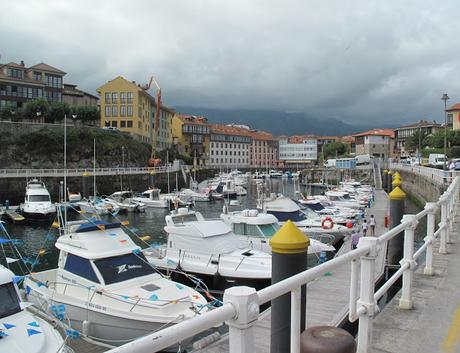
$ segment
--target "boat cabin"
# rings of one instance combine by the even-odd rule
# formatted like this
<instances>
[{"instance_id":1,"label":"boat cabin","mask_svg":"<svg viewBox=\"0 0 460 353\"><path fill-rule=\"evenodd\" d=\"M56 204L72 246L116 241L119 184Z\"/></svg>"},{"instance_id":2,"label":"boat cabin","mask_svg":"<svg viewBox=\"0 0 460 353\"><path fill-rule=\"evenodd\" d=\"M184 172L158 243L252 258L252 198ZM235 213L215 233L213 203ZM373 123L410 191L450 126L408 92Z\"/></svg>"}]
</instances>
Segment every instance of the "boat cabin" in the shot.
<instances>
[{"instance_id":1,"label":"boat cabin","mask_svg":"<svg viewBox=\"0 0 460 353\"><path fill-rule=\"evenodd\" d=\"M22 310L18 294L16 287L13 282L14 274L8 269L0 265L0 318L2 318L16 314Z\"/></svg>"},{"instance_id":2,"label":"boat cabin","mask_svg":"<svg viewBox=\"0 0 460 353\"><path fill-rule=\"evenodd\" d=\"M150 200L160 200L160 189L154 188L156 189L150 189L146 191L144 191L141 195L142 198L146 198Z\"/></svg>"},{"instance_id":3,"label":"boat cabin","mask_svg":"<svg viewBox=\"0 0 460 353\"><path fill-rule=\"evenodd\" d=\"M51 202L51 200L50 195L43 182L34 179L27 184L25 198L25 202Z\"/></svg>"},{"instance_id":4,"label":"boat cabin","mask_svg":"<svg viewBox=\"0 0 460 353\"><path fill-rule=\"evenodd\" d=\"M145 258L140 249L120 227L120 223L111 223L98 220L88 222L71 226L72 232L57 239L56 246L60 250L59 263L59 271L62 279L75 283L82 284L86 282L102 285L109 285L122 282L156 273Z\"/></svg>"},{"instance_id":5,"label":"boat cabin","mask_svg":"<svg viewBox=\"0 0 460 353\"><path fill-rule=\"evenodd\" d=\"M222 214L221 217L227 224L231 225L233 231L236 235L241 236L261 237L266 238L271 238L280 228L277 218L271 214L261 213L254 209L247 209L240 212L233 212L226 214Z\"/></svg>"}]
</instances>

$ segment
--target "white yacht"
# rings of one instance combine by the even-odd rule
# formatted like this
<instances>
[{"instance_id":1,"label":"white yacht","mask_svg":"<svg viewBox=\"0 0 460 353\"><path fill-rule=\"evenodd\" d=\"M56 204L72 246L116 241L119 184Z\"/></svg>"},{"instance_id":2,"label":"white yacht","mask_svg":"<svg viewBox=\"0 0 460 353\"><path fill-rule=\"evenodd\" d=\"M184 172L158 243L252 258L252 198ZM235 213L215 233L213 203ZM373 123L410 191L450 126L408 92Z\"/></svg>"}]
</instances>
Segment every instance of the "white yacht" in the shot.
<instances>
[{"instance_id":1,"label":"white yacht","mask_svg":"<svg viewBox=\"0 0 460 353\"><path fill-rule=\"evenodd\" d=\"M201 294L182 284L168 280L158 273L147 261L139 248L117 223L110 223L99 220L69 222L68 232L57 239L56 246L60 251L57 268L27 275L24 283L28 300L34 303L40 308L52 310L53 306L64 305L66 318L68 317L73 328L94 339L112 345L120 345L164 327L181 322L207 310L206 301Z\"/></svg>"},{"instance_id":2,"label":"white yacht","mask_svg":"<svg viewBox=\"0 0 460 353\"><path fill-rule=\"evenodd\" d=\"M24 202L20 206L20 210L23 216L27 219L50 219L56 215L56 206L51 203L51 199L50 194L45 186L43 182L33 179L27 183Z\"/></svg>"},{"instance_id":3,"label":"white yacht","mask_svg":"<svg viewBox=\"0 0 460 353\"><path fill-rule=\"evenodd\" d=\"M245 245L264 252L271 253L271 248L268 242L280 228L277 218L271 214L262 213L255 209L246 209L241 211L227 212L225 207L224 212L220 215L221 219L231 227L233 231ZM335 251L334 247L312 238L308 249L308 261L309 265L316 264L321 251Z\"/></svg>"},{"instance_id":4,"label":"white yacht","mask_svg":"<svg viewBox=\"0 0 460 353\"><path fill-rule=\"evenodd\" d=\"M187 208L179 208L166 217L166 225L164 229L168 234L167 244L161 247L143 250L146 257L151 264L165 272L170 272L173 277L178 276L184 279L188 278L180 275L180 271L195 276L203 281L209 289L222 290L235 285L245 285L260 289L270 285L271 277L271 255L261 251L243 245L228 225L221 220L205 220L201 214Z\"/></svg>"},{"instance_id":5,"label":"white yacht","mask_svg":"<svg viewBox=\"0 0 460 353\"><path fill-rule=\"evenodd\" d=\"M340 244L339 241L343 239L345 235L351 231L351 230L344 226L335 224L325 218L323 219L312 211L304 210L295 202L291 199L281 194L272 194L269 198L259 199L258 204L258 208L264 212L274 215L278 220L282 224L288 220L290 220L300 229L311 237L326 243L332 243L333 245Z\"/></svg>"},{"instance_id":6,"label":"white yacht","mask_svg":"<svg viewBox=\"0 0 460 353\"><path fill-rule=\"evenodd\" d=\"M134 195L131 191L117 191L105 198L107 202L117 206L122 210L129 212L144 212L146 207L144 203L137 201L133 199Z\"/></svg>"},{"instance_id":7,"label":"white yacht","mask_svg":"<svg viewBox=\"0 0 460 353\"><path fill-rule=\"evenodd\" d=\"M325 208L320 201L314 198L302 198L296 201L305 208L307 208L314 212L321 217L325 217L327 216L331 217L334 223L338 224L345 225L350 222L354 222L356 217L359 213L355 210L349 209L340 209L331 207Z\"/></svg>"},{"instance_id":8,"label":"white yacht","mask_svg":"<svg viewBox=\"0 0 460 353\"><path fill-rule=\"evenodd\" d=\"M210 201L210 193L206 191L198 192L188 188L184 188L178 193L178 197L184 202L206 202Z\"/></svg>"},{"instance_id":9,"label":"white yacht","mask_svg":"<svg viewBox=\"0 0 460 353\"><path fill-rule=\"evenodd\" d=\"M132 198L135 201L142 202L148 208L171 208L171 206L176 200L172 197L170 195L166 196L167 195L161 195L161 190L157 188L153 188L145 191L140 195Z\"/></svg>"},{"instance_id":10,"label":"white yacht","mask_svg":"<svg viewBox=\"0 0 460 353\"><path fill-rule=\"evenodd\" d=\"M74 203L74 205L79 207L82 213L94 214L99 216L111 214L116 214L120 211L120 207L115 204L108 202L101 198L97 197L91 197L88 199L83 199L80 201Z\"/></svg>"},{"instance_id":11,"label":"white yacht","mask_svg":"<svg viewBox=\"0 0 460 353\"><path fill-rule=\"evenodd\" d=\"M0 352L5 353L64 353L68 352L63 339L57 330L49 323L33 313L30 309L31 304L20 300L18 288L14 281L14 273L0 264L0 316L2 324L0 331Z\"/></svg>"}]
</instances>

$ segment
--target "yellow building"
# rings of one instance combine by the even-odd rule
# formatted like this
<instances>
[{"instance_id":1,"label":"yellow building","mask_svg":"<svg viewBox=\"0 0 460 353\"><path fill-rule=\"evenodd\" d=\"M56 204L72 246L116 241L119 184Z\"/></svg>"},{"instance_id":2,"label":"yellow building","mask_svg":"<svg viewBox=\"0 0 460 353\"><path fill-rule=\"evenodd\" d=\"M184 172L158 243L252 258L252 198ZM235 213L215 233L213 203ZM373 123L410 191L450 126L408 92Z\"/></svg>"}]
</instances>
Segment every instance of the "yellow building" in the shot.
<instances>
[{"instance_id":1,"label":"yellow building","mask_svg":"<svg viewBox=\"0 0 460 353\"><path fill-rule=\"evenodd\" d=\"M139 86L119 76L103 85L97 89L100 97L101 117L101 127L111 127L123 131L128 132L141 141L148 143L152 143L152 125L151 118L154 99L145 91Z\"/></svg>"},{"instance_id":2,"label":"yellow building","mask_svg":"<svg viewBox=\"0 0 460 353\"><path fill-rule=\"evenodd\" d=\"M447 114L447 119L448 127L452 127L455 131L460 129L460 103L457 103L452 106L446 110Z\"/></svg>"}]
</instances>

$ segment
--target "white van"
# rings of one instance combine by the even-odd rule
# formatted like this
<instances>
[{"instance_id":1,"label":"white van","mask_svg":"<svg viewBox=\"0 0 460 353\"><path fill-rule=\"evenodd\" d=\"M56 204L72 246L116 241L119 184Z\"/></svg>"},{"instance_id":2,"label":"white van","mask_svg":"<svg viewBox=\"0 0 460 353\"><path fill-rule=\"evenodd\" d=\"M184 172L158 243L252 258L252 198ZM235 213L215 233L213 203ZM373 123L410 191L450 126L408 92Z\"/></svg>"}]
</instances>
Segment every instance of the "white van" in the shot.
<instances>
[{"instance_id":1,"label":"white van","mask_svg":"<svg viewBox=\"0 0 460 353\"><path fill-rule=\"evenodd\" d=\"M336 167L336 159L327 159L324 163L324 167L329 168Z\"/></svg>"},{"instance_id":2,"label":"white van","mask_svg":"<svg viewBox=\"0 0 460 353\"><path fill-rule=\"evenodd\" d=\"M428 164L432 167L439 168L443 168L445 161L445 155L443 154L430 154Z\"/></svg>"},{"instance_id":3,"label":"white van","mask_svg":"<svg viewBox=\"0 0 460 353\"><path fill-rule=\"evenodd\" d=\"M371 164L373 160L373 157L369 155L358 155L356 156L355 157L357 166L358 165L364 165Z\"/></svg>"}]
</instances>

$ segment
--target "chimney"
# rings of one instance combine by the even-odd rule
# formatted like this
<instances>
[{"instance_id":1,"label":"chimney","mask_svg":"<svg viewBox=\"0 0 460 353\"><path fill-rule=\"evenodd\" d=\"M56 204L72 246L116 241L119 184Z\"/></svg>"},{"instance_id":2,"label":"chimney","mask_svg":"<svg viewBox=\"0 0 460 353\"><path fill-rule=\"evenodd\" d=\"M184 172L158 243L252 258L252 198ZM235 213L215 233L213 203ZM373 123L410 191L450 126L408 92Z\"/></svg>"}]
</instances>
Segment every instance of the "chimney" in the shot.
<instances>
[{"instance_id":1,"label":"chimney","mask_svg":"<svg viewBox=\"0 0 460 353\"><path fill-rule=\"evenodd\" d=\"M23 68L25 65L23 60L21 60L20 63L20 64Z\"/></svg>"}]
</instances>

